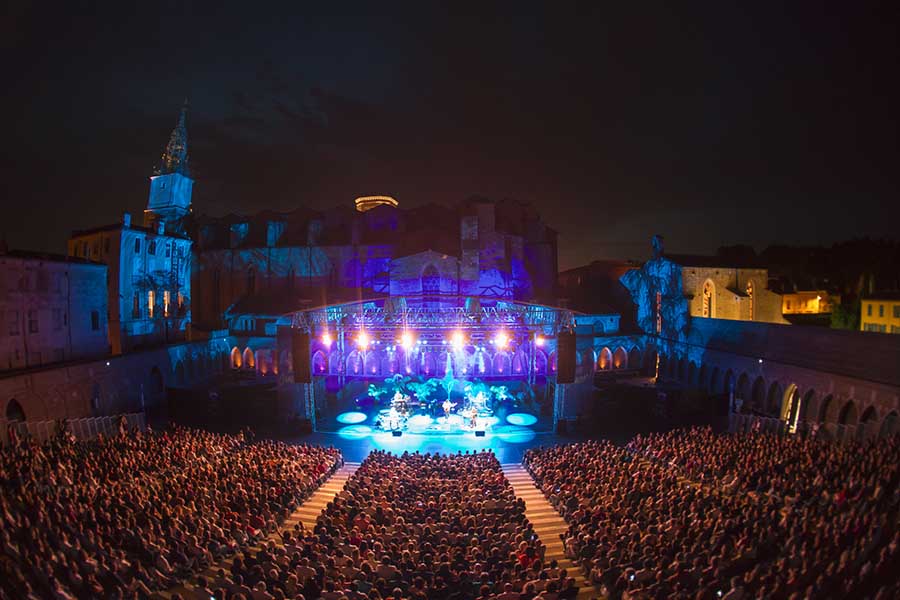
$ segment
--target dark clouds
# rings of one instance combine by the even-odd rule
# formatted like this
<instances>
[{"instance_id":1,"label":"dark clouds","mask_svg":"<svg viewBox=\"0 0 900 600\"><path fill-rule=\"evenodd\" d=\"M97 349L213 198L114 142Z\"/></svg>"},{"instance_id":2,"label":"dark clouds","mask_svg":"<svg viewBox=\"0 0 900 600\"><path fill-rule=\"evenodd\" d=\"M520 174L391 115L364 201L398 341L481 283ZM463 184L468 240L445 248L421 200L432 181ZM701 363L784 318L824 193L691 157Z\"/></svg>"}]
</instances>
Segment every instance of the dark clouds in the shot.
<instances>
[{"instance_id":1,"label":"dark clouds","mask_svg":"<svg viewBox=\"0 0 900 600\"><path fill-rule=\"evenodd\" d=\"M524 7L417 3L390 13L299 9L295 15L277 14L244 4L207 10L191 3L152 4L136 9L123 3L76 14L40 14L31 4L15 4L4 43L8 89L4 102L9 122L3 169L9 217L2 228L12 245L61 250L69 230L115 220L123 209L139 215L146 199L147 177L162 150L184 95L191 98L190 140L197 210L212 213L348 203L359 193L392 193L406 205L456 201L473 194L531 200L561 234L561 262L568 267L595 257L642 256L651 233L664 232L673 251L711 251L722 243L826 243L853 236L895 234L898 217L897 8L846 6L831 14L820 6L685 7L661 2Z\"/></svg>"}]
</instances>

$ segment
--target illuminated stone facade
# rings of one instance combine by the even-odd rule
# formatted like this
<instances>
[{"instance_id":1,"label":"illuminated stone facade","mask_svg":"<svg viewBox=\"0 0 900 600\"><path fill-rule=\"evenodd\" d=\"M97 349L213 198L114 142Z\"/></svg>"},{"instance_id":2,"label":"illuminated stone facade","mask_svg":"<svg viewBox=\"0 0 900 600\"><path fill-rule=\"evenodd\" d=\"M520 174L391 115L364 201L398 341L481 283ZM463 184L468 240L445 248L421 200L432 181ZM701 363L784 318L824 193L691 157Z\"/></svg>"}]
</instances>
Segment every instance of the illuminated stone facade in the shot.
<instances>
[{"instance_id":1,"label":"illuminated stone facade","mask_svg":"<svg viewBox=\"0 0 900 600\"><path fill-rule=\"evenodd\" d=\"M92 262L53 255L13 251L0 253L0 371L6 371L39 367L70 360L102 356L108 352L107 323L106 266Z\"/></svg>"},{"instance_id":2,"label":"illuminated stone facade","mask_svg":"<svg viewBox=\"0 0 900 600\"><path fill-rule=\"evenodd\" d=\"M186 106L182 110L160 163L150 180L150 191L142 226L132 225L131 216L126 213L120 223L74 232L68 243L69 256L100 262L108 266L109 337L113 353L119 354L133 349L184 340L190 322L191 274L191 241L186 232L186 221L190 212L193 181L188 177Z\"/></svg>"},{"instance_id":3,"label":"illuminated stone facade","mask_svg":"<svg viewBox=\"0 0 900 600\"><path fill-rule=\"evenodd\" d=\"M322 212L302 209L286 214L264 212L250 217L198 218L195 233L193 316L197 325L210 329L225 326L251 334L265 334L265 326L294 311L305 308L372 297L395 296L476 297L529 301L551 301L555 296L557 237L530 206L511 201L497 202L473 199L452 208L432 205L410 209L383 205L361 213L346 205Z\"/></svg>"}]
</instances>

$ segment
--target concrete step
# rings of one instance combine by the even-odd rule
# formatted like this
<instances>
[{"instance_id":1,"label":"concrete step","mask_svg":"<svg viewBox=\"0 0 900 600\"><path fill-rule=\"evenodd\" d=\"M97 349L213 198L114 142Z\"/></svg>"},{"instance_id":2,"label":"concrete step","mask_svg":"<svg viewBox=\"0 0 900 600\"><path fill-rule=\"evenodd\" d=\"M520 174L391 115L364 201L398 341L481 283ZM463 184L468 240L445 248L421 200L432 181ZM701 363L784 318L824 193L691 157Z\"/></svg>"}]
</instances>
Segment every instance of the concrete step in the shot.
<instances>
[{"instance_id":1,"label":"concrete step","mask_svg":"<svg viewBox=\"0 0 900 600\"><path fill-rule=\"evenodd\" d=\"M545 560L557 560L560 567L566 569L569 576L574 578L579 588L578 599L600 598L599 591L587 582L581 569L565 557L563 543L559 536L567 531L568 525L535 484L529 473L520 464L502 464L501 468L513 488L516 497L524 500L526 507L525 515L539 538L546 548Z\"/></svg>"},{"instance_id":2,"label":"concrete step","mask_svg":"<svg viewBox=\"0 0 900 600\"><path fill-rule=\"evenodd\" d=\"M291 513L279 529L273 534L263 540L250 550L256 552L270 540L280 540L280 533L286 529L291 529L295 523L300 522L307 528L313 526L322 511L342 489L347 480L359 468L359 463L351 463L347 462L317 489L304 503ZM157 600L169 600L173 593L180 593L184 598L189 599L196 596L194 583L197 576L193 576L190 581L178 585L166 591L156 593L152 596ZM233 562L233 558L226 558L197 575L204 575L211 578L219 568L229 569Z\"/></svg>"}]
</instances>

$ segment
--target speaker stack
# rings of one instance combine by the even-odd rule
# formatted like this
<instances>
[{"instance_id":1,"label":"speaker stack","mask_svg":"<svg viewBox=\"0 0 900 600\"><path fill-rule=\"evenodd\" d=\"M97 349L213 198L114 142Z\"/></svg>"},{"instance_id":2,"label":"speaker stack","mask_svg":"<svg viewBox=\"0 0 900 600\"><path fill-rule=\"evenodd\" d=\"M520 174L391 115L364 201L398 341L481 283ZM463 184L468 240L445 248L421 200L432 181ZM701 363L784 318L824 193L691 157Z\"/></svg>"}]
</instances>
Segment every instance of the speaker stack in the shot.
<instances>
[{"instance_id":1,"label":"speaker stack","mask_svg":"<svg viewBox=\"0 0 900 600\"><path fill-rule=\"evenodd\" d=\"M293 375L295 383L312 383L310 348L310 337L309 333L295 330L292 336L292 347Z\"/></svg>"},{"instance_id":2,"label":"speaker stack","mask_svg":"<svg viewBox=\"0 0 900 600\"><path fill-rule=\"evenodd\" d=\"M557 383L563 384L574 383L575 379L576 365L576 336L574 332L568 331L559 331L557 338Z\"/></svg>"}]
</instances>

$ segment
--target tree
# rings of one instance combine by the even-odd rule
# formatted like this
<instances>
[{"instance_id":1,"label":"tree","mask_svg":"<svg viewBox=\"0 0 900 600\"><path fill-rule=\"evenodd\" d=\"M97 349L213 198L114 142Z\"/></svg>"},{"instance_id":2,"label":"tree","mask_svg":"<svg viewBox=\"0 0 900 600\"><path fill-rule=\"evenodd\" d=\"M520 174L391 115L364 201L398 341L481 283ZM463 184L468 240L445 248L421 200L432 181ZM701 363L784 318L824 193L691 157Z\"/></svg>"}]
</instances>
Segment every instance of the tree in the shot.
<instances>
[{"instance_id":1,"label":"tree","mask_svg":"<svg viewBox=\"0 0 900 600\"><path fill-rule=\"evenodd\" d=\"M861 305L858 298L849 304L841 303L835 307L831 314L831 328L853 330L858 330L860 323L860 315Z\"/></svg>"}]
</instances>

